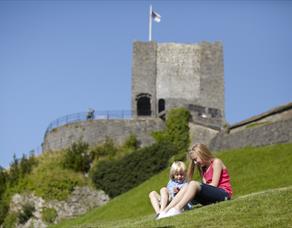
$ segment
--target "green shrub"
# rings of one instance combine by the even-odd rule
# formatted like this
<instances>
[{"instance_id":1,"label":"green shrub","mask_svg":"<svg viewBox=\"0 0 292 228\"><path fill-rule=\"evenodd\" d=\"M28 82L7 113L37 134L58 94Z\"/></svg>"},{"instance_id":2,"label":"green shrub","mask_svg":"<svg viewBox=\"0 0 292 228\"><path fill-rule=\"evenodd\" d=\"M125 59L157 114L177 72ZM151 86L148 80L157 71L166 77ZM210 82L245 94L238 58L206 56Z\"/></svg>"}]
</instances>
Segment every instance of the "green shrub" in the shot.
<instances>
[{"instance_id":1,"label":"green shrub","mask_svg":"<svg viewBox=\"0 0 292 228\"><path fill-rule=\"evenodd\" d=\"M33 215L33 211L34 213L35 209L34 205L30 204L31 203L27 203L23 205L22 210L22 211L17 214L17 217L20 224L25 224Z\"/></svg>"},{"instance_id":2,"label":"green shrub","mask_svg":"<svg viewBox=\"0 0 292 228\"><path fill-rule=\"evenodd\" d=\"M37 172L37 170L28 178L27 183L26 189L34 192L39 196L45 199L51 200L54 199L61 200L65 200L69 196L76 186L84 185L86 183L82 175L68 170L63 170L57 167L55 169Z\"/></svg>"},{"instance_id":3,"label":"green shrub","mask_svg":"<svg viewBox=\"0 0 292 228\"><path fill-rule=\"evenodd\" d=\"M28 158L24 153L21 159L17 159L15 153L13 157L13 161L10 165L10 166L7 178L7 182L9 186L13 186L17 184L19 180L27 175L32 172L33 167L37 165L37 161L33 153L32 152Z\"/></svg>"},{"instance_id":4,"label":"green shrub","mask_svg":"<svg viewBox=\"0 0 292 228\"><path fill-rule=\"evenodd\" d=\"M178 109L174 109L170 110L167 114L166 121L166 129L162 131L154 132L152 135L155 139L157 142L161 142L165 141L167 142L171 142L177 147L178 153L185 153L187 150L189 146L190 141L189 132L189 128L188 124L190 116L190 114L188 110L184 108L176 108Z\"/></svg>"},{"instance_id":5,"label":"green shrub","mask_svg":"<svg viewBox=\"0 0 292 228\"><path fill-rule=\"evenodd\" d=\"M8 178L7 172L1 167L0 168L0 198L1 200L2 196L6 189L6 186Z\"/></svg>"},{"instance_id":6,"label":"green shrub","mask_svg":"<svg viewBox=\"0 0 292 228\"><path fill-rule=\"evenodd\" d=\"M42 220L47 223L50 224L54 222L57 216L57 211L53 208L44 208L42 211Z\"/></svg>"},{"instance_id":7,"label":"green shrub","mask_svg":"<svg viewBox=\"0 0 292 228\"><path fill-rule=\"evenodd\" d=\"M33 153L27 158L27 157L24 153L20 161L19 166L20 176L23 177L28 174L31 173L32 170L34 166L36 166L38 164L36 159Z\"/></svg>"},{"instance_id":8,"label":"green shrub","mask_svg":"<svg viewBox=\"0 0 292 228\"><path fill-rule=\"evenodd\" d=\"M137 149L139 144L138 140L135 134L130 134L128 138L126 140L123 145L123 147L131 149Z\"/></svg>"},{"instance_id":9,"label":"green shrub","mask_svg":"<svg viewBox=\"0 0 292 228\"><path fill-rule=\"evenodd\" d=\"M9 213L5 218L4 222L3 223L3 227L6 228L15 228L16 226L17 221L17 217L16 213Z\"/></svg>"},{"instance_id":10,"label":"green shrub","mask_svg":"<svg viewBox=\"0 0 292 228\"><path fill-rule=\"evenodd\" d=\"M176 108L178 109L173 109L169 112L167 113L166 124L166 131L169 138L172 143L173 141L174 145L176 145L179 152L181 152L185 153L187 150L189 146L190 141L189 134L189 128L188 124L190 116L190 114L188 110L183 108Z\"/></svg>"},{"instance_id":11,"label":"green shrub","mask_svg":"<svg viewBox=\"0 0 292 228\"><path fill-rule=\"evenodd\" d=\"M99 160L103 158L113 159L115 156L116 154L117 156L118 149L115 145L114 142L111 138L107 137L104 143L103 144L92 149L91 153L92 155L92 160Z\"/></svg>"},{"instance_id":12,"label":"green shrub","mask_svg":"<svg viewBox=\"0 0 292 228\"><path fill-rule=\"evenodd\" d=\"M9 186L13 186L13 185L17 184L18 181L20 177L20 174L19 161L16 157L15 153L13 156L13 160L11 164L10 163L8 178L8 182Z\"/></svg>"},{"instance_id":13,"label":"green shrub","mask_svg":"<svg viewBox=\"0 0 292 228\"><path fill-rule=\"evenodd\" d=\"M89 153L89 146L87 143L80 141L77 142L72 144L70 148L66 150L63 163L63 167L66 168L71 169L78 172L83 172L85 173L89 171L91 161Z\"/></svg>"},{"instance_id":14,"label":"green shrub","mask_svg":"<svg viewBox=\"0 0 292 228\"><path fill-rule=\"evenodd\" d=\"M114 197L123 193L136 186L155 174L166 168L168 160L172 155L176 153L176 149L172 144L168 143L158 143L151 146L143 148L126 156L119 160L107 160L99 162L95 167L93 167L90 173L90 176L97 189L101 189L105 191L110 197Z\"/></svg>"},{"instance_id":15,"label":"green shrub","mask_svg":"<svg viewBox=\"0 0 292 228\"><path fill-rule=\"evenodd\" d=\"M8 212L9 206L8 208L8 204L5 200L1 199L0 202L0 225L4 222L4 218L5 218Z\"/></svg>"},{"instance_id":16,"label":"green shrub","mask_svg":"<svg viewBox=\"0 0 292 228\"><path fill-rule=\"evenodd\" d=\"M139 142L136 136L137 135L132 134L128 136L128 137L123 144L123 145L118 148L118 152L115 157L115 158L119 158L117 159L124 157L124 156L129 154L135 151L139 148Z\"/></svg>"}]
</instances>

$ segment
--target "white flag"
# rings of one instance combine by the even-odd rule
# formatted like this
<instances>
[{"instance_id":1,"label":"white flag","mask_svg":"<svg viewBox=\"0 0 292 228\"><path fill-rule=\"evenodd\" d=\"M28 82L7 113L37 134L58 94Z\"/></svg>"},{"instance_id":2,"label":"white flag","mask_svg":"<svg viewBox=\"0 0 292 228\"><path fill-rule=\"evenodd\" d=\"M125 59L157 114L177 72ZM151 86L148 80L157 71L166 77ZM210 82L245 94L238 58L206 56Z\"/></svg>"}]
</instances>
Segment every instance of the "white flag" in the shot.
<instances>
[{"instance_id":1,"label":"white flag","mask_svg":"<svg viewBox=\"0 0 292 228\"><path fill-rule=\"evenodd\" d=\"M155 21L158 23L160 22L161 18L161 17L157 12L153 11L152 12L152 17L154 20Z\"/></svg>"}]
</instances>

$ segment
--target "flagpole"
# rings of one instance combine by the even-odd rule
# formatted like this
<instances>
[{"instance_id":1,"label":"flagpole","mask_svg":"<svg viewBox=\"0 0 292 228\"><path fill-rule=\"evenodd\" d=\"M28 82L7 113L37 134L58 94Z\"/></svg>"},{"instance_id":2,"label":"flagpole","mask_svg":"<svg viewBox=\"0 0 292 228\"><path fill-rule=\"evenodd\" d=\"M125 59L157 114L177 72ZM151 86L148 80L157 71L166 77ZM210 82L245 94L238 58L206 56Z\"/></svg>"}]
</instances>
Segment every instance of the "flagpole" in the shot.
<instances>
[{"instance_id":1,"label":"flagpole","mask_svg":"<svg viewBox=\"0 0 292 228\"><path fill-rule=\"evenodd\" d=\"M152 5L150 5L149 18L149 43L152 39Z\"/></svg>"}]
</instances>

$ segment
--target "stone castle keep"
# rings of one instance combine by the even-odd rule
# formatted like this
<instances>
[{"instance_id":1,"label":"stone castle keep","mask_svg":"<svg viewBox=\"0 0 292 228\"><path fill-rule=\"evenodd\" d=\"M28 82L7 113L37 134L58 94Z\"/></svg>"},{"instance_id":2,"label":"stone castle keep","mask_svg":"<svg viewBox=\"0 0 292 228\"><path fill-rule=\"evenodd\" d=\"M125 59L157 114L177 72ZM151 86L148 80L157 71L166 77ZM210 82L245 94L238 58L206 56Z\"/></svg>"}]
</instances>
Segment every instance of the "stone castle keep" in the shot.
<instances>
[{"instance_id":1,"label":"stone castle keep","mask_svg":"<svg viewBox=\"0 0 292 228\"><path fill-rule=\"evenodd\" d=\"M174 108L183 107L187 108L191 114L191 119L189 123L191 140L192 143L204 143L217 150L228 148L241 147L249 145L264 145L271 143L292 142L292 133L289 133L292 128L292 103L289 104L256 117L237 125L226 127L224 108L224 72L223 47L220 42L211 43L207 42L196 44L189 44L142 42L136 41L133 45L132 74L132 93L131 97L132 115L130 119L92 119L74 122L53 128L46 132L43 145L43 151L60 149L69 147L72 143L81 139L93 146L104 142L107 136L113 139L116 143L120 144L124 142L130 134L135 134L142 146L150 144L154 142L150 132L161 130L165 127L164 121L167 111ZM244 128L259 123L259 127L252 129L252 139ZM264 130L271 133L269 137L260 138L262 133L261 127L265 127ZM233 138L233 132L237 134ZM263 140L262 144L258 140Z\"/></svg>"},{"instance_id":2,"label":"stone castle keep","mask_svg":"<svg viewBox=\"0 0 292 228\"><path fill-rule=\"evenodd\" d=\"M220 128L224 122L224 78L223 55L223 48L220 43L182 44L171 43L139 42L135 42L133 49L132 84L132 108L136 117L143 116L164 117L165 111L179 107L184 107L188 109L192 112L194 120L201 122L203 117L211 121L208 123Z\"/></svg>"}]
</instances>

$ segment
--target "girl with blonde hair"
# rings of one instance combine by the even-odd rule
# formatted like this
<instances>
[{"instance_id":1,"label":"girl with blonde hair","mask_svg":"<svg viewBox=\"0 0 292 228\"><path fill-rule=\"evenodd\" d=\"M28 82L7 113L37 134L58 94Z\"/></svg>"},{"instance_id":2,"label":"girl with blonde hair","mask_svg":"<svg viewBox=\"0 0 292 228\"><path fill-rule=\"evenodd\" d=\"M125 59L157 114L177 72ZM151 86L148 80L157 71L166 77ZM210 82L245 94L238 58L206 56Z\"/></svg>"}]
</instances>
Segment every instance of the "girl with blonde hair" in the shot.
<instances>
[{"instance_id":1,"label":"girl with blonde hair","mask_svg":"<svg viewBox=\"0 0 292 228\"><path fill-rule=\"evenodd\" d=\"M186 187L182 189L164 210L160 212L158 219L177 215L181 213L185 205L190 201L194 203L199 203L205 205L231 199L232 194L232 190L230 181L230 177L227 169L223 162L218 158L215 157L209 150L206 145L202 144L194 144L188 154L190 161L188 169L188 177L190 181ZM203 183L192 180L192 177L196 168L197 168Z\"/></svg>"},{"instance_id":2,"label":"girl with blonde hair","mask_svg":"<svg viewBox=\"0 0 292 228\"><path fill-rule=\"evenodd\" d=\"M185 178L186 174L186 167L183 161L175 161L171 166L169 176L170 179L166 187L162 187L160 190L160 195L155 191L150 192L149 196L150 200L151 203L157 215L166 208L167 205L175 196L187 183Z\"/></svg>"}]
</instances>

